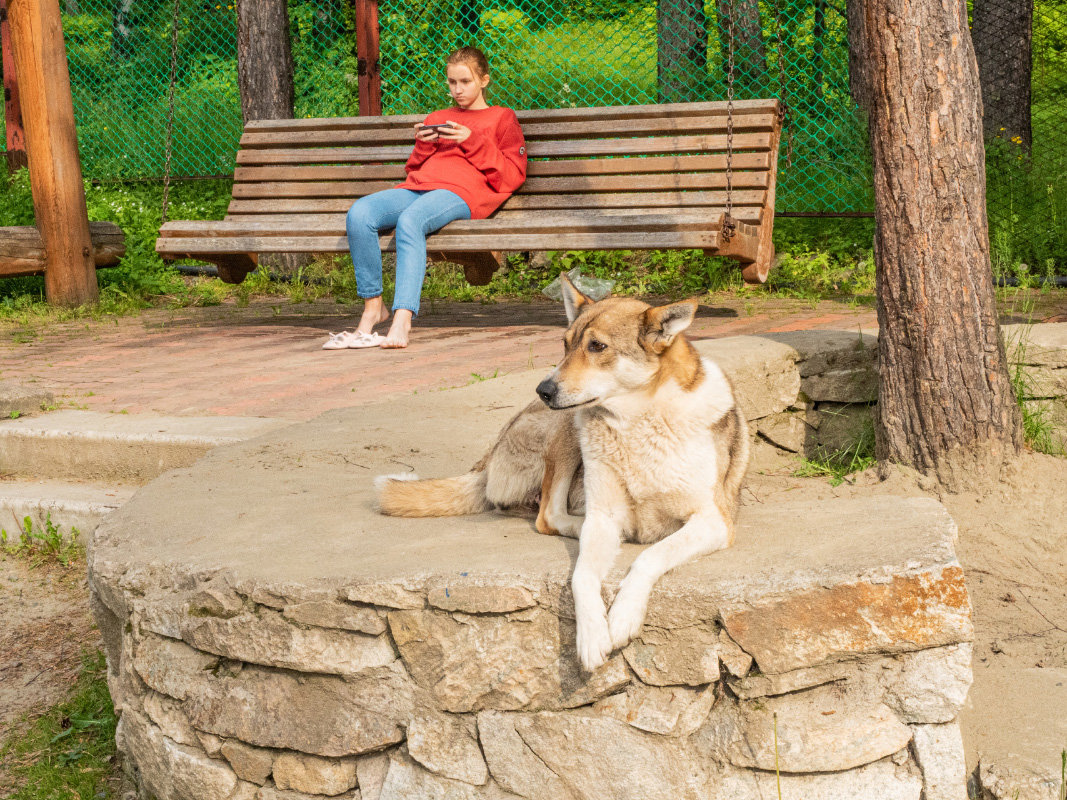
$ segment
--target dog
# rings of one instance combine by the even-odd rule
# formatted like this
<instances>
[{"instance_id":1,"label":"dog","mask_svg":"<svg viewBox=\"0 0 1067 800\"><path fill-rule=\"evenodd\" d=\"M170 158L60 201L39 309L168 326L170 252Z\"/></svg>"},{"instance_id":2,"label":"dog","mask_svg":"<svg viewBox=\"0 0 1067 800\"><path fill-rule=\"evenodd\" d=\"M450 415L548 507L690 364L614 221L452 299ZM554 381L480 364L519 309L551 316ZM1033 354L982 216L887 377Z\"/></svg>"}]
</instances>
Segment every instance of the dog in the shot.
<instances>
[{"instance_id":1,"label":"dog","mask_svg":"<svg viewBox=\"0 0 1067 800\"><path fill-rule=\"evenodd\" d=\"M579 538L579 552L572 578L579 660L588 671L598 667L640 633L653 585L664 573L688 560L732 545L741 486L749 458L749 431L729 380L715 362L702 358L682 333L693 321L698 304L692 300L654 307L634 299L612 297L594 302L562 275L563 299L569 326L564 335L565 355L555 370L535 388L539 398L509 421L488 453L464 476L426 480L405 476L380 476L377 481L379 507L383 514L410 517L468 514L494 509L536 512L536 531ZM651 545L637 556L607 611L601 585L617 557L622 540Z\"/></svg>"}]
</instances>

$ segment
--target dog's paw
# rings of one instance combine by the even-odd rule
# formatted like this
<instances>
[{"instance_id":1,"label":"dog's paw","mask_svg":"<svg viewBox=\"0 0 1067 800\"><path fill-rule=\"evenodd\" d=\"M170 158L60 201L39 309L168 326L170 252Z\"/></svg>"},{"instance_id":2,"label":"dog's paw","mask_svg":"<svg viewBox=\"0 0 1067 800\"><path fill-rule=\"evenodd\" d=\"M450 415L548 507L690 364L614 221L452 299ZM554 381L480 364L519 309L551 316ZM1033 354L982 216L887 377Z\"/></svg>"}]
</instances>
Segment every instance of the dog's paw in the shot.
<instances>
[{"instance_id":1,"label":"dog's paw","mask_svg":"<svg viewBox=\"0 0 1067 800\"><path fill-rule=\"evenodd\" d=\"M578 656L583 667L590 672L602 665L606 660L612 649L607 621L603 616L582 618L577 620L577 635L576 640Z\"/></svg>"},{"instance_id":2,"label":"dog's paw","mask_svg":"<svg viewBox=\"0 0 1067 800\"><path fill-rule=\"evenodd\" d=\"M622 648L638 635L642 627L647 609L648 594L644 587L624 580L608 614L608 625L611 643L614 648Z\"/></svg>"},{"instance_id":3,"label":"dog's paw","mask_svg":"<svg viewBox=\"0 0 1067 800\"><path fill-rule=\"evenodd\" d=\"M579 538L582 526L584 521L584 517L571 515L567 515L557 526L559 535L574 538Z\"/></svg>"}]
</instances>

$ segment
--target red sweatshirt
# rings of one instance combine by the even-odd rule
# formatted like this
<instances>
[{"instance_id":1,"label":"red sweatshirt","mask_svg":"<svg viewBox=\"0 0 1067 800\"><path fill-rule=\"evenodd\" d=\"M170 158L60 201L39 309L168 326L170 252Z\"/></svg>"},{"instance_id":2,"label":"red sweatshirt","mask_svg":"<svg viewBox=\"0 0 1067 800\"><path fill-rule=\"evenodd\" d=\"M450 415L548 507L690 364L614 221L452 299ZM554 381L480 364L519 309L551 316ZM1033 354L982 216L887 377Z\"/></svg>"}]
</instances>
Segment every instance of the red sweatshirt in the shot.
<instances>
[{"instance_id":1,"label":"red sweatshirt","mask_svg":"<svg viewBox=\"0 0 1067 800\"><path fill-rule=\"evenodd\" d=\"M445 188L460 196L470 208L472 219L486 218L510 197L525 180L527 160L524 138L515 113L506 107L492 106L478 110L446 109L433 112L425 120L426 125L452 120L471 129L471 135L460 144L441 138L431 142L417 141L413 151L406 164L407 179L397 187L421 191Z\"/></svg>"}]
</instances>

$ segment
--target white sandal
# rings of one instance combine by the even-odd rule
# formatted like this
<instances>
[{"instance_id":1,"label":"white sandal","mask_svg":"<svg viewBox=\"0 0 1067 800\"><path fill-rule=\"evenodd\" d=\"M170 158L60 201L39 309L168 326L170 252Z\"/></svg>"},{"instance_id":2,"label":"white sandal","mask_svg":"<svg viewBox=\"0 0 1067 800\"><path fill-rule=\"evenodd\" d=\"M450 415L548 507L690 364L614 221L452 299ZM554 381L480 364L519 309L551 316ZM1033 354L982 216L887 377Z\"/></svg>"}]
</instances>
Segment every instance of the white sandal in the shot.
<instances>
[{"instance_id":1,"label":"white sandal","mask_svg":"<svg viewBox=\"0 0 1067 800\"><path fill-rule=\"evenodd\" d=\"M330 333L330 339L322 345L322 349L329 350L354 349L379 347L384 337L376 333L367 334L359 331L343 331L335 334Z\"/></svg>"}]
</instances>

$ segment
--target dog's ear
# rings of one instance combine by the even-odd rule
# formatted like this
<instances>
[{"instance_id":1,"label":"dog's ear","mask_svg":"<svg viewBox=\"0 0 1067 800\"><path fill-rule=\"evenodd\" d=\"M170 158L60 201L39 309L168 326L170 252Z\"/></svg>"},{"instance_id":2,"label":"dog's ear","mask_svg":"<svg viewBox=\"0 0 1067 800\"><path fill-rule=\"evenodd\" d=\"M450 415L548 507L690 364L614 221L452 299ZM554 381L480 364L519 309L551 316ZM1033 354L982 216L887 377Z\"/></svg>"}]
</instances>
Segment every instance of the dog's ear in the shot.
<instances>
[{"instance_id":1,"label":"dog's ear","mask_svg":"<svg viewBox=\"0 0 1067 800\"><path fill-rule=\"evenodd\" d=\"M575 319L579 316L583 307L594 303L595 301L578 290L569 278L566 273L560 273L561 291L567 317L569 324L573 323Z\"/></svg>"},{"instance_id":2,"label":"dog's ear","mask_svg":"<svg viewBox=\"0 0 1067 800\"><path fill-rule=\"evenodd\" d=\"M644 322L641 334L642 340L658 353L666 349L674 340L676 336L687 328L693 321L698 305L695 298L663 306L649 308L644 313Z\"/></svg>"}]
</instances>

